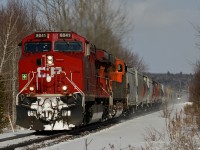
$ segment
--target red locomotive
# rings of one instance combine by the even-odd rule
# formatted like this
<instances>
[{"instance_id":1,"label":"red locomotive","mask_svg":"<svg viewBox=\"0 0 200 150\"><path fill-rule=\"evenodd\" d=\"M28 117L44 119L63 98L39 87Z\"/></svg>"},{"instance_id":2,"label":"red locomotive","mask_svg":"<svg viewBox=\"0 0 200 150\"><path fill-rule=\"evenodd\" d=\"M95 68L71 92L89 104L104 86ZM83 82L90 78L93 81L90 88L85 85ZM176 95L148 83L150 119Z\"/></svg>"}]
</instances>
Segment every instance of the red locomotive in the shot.
<instances>
[{"instance_id":1,"label":"red locomotive","mask_svg":"<svg viewBox=\"0 0 200 150\"><path fill-rule=\"evenodd\" d=\"M22 49L22 54L19 63L19 93L16 98L17 120L16 124L26 128L29 128L35 130L70 130L71 128L96 122L101 121L120 116L122 113L129 112L136 109L140 106L148 106L160 102L164 95L164 91L159 84L154 81L152 81L146 76L142 75L135 71L128 68L122 60L116 58L104 50L98 49L85 38L74 32L36 32L23 39L21 43Z\"/></svg>"}]
</instances>

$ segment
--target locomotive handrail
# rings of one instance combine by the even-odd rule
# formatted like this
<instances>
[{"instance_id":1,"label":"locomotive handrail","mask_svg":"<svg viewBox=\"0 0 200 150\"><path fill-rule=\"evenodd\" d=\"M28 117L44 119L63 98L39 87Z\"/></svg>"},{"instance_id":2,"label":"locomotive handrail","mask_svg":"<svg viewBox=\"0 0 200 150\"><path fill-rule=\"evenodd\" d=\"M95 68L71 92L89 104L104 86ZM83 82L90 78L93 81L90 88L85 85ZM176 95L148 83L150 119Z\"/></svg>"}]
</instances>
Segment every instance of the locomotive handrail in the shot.
<instances>
[{"instance_id":1,"label":"locomotive handrail","mask_svg":"<svg viewBox=\"0 0 200 150\"><path fill-rule=\"evenodd\" d=\"M68 78L65 71L60 72L63 73L64 73L66 78L72 85L82 96L83 98L82 105L84 108L85 100L85 95L83 91L71 80Z\"/></svg>"},{"instance_id":2,"label":"locomotive handrail","mask_svg":"<svg viewBox=\"0 0 200 150\"><path fill-rule=\"evenodd\" d=\"M21 94L30 84L34 78L34 74L37 73L32 71L33 76L22 89L16 96L16 105L18 105L18 98L19 94ZM29 74L30 74L30 73L29 72Z\"/></svg>"},{"instance_id":3,"label":"locomotive handrail","mask_svg":"<svg viewBox=\"0 0 200 150\"><path fill-rule=\"evenodd\" d=\"M104 92L109 96L109 103L112 107L113 103L113 95L112 90L110 95L103 87L101 87Z\"/></svg>"},{"instance_id":4,"label":"locomotive handrail","mask_svg":"<svg viewBox=\"0 0 200 150\"><path fill-rule=\"evenodd\" d=\"M103 91L109 96L112 96L101 86L100 86Z\"/></svg>"}]
</instances>

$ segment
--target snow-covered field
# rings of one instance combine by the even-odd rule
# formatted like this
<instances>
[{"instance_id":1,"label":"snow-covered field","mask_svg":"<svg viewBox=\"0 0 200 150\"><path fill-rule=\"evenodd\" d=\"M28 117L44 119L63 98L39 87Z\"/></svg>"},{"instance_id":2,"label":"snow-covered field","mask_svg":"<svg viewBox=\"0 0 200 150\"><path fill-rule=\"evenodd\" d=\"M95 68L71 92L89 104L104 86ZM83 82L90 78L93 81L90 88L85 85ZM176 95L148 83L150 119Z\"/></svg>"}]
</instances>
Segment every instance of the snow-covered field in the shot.
<instances>
[{"instance_id":1,"label":"snow-covered field","mask_svg":"<svg viewBox=\"0 0 200 150\"><path fill-rule=\"evenodd\" d=\"M165 118L161 117L161 111L157 112L136 118L132 119L134 120L125 121L112 127L108 129L102 130L100 132L88 135L84 137L70 141L63 142L53 146L45 148L42 148L42 150L64 150L69 149L86 150L84 149L91 150L111 150L112 148L116 150L121 149L125 149L129 150L131 146L132 147L137 148L141 148L141 146L145 146L145 142L144 137L147 133L147 132L150 128L154 128L158 131L162 132L165 128ZM182 109L185 103L180 103L173 106L174 110L174 112L179 111ZM87 145L86 143L85 145L86 141L87 139Z\"/></svg>"},{"instance_id":2,"label":"snow-covered field","mask_svg":"<svg viewBox=\"0 0 200 150\"><path fill-rule=\"evenodd\" d=\"M129 146L130 145L135 147L139 147L144 144L144 138L145 130L150 127L154 127L158 130L162 131L164 126L165 122L164 118L161 118L159 112L157 112L148 115L136 118L132 120L121 123L112 127L108 129L103 130L97 133L91 134L79 139L74 139L76 140L64 142L57 145L51 146L53 147L43 148L46 150L53 150L57 149L58 150L75 149L84 150L85 146L85 141L87 138L88 144L91 140L91 142L88 146L88 150L94 150L111 149L110 146L114 145L115 149L121 149Z\"/></svg>"}]
</instances>

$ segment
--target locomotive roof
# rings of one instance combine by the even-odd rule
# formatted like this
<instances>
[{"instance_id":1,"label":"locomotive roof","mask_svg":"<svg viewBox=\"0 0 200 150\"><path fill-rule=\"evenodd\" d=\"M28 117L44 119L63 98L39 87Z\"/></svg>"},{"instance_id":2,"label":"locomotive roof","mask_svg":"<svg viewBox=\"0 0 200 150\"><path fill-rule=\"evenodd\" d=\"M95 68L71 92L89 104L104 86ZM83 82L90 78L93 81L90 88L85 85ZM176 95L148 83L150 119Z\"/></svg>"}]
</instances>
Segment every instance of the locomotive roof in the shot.
<instances>
[{"instance_id":1,"label":"locomotive roof","mask_svg":"<svg viewBox=\"0 0 200 150\"><path fill-rule=\"evenodd\" d=\"M33 33L28 35L21 40L23 40L28 38L36 34L47 34L45 33L52 34L63 33L63 34L67 33L71 33L71 34L83 39L87 42L89 42L86 38L81 35L76 33L77 32L71 31L35 31L37 32L33 32Z\"/></svg>"}]
</instances>

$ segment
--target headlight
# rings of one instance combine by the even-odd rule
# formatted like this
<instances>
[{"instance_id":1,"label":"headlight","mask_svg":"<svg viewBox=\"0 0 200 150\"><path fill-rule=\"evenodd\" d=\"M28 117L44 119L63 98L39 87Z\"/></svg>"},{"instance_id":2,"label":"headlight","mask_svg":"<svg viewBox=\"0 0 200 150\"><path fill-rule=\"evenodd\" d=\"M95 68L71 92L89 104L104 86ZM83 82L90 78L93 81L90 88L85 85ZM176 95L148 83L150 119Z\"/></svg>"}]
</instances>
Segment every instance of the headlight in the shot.
<instances>
[{"instance_id":1,"label":"headlight","mask_svg":"<svg viewBox=\"0 0 200 150\"><path fill-rule=\"evenodd\" d=\"M48 61L49 60L53 60L53 56L47 56Z\"/></svg>"},{"instance_id":2,"label":"headlight","mask_svg":"<svg viewBox=\"0 0 200 150\"><path fill-rule=\"evenodd\" d=\"M32 93L34 91L34 87L32 86L30 86L29 89Z\"/></svg>"},{"instance_id":3,"label":"headlight","mask_svg":"<svg viewBox=\"0 0 200 150\"><path fill-rule=\"evenodd\" d=\"M47 64L51 65L52 63L53 65L53 61L47 60Z\"/></svg>"},{"instance_id":4,"label":"headlight","mask_svg":"<svg viewBox=\"0 0 200 150\"><path fill-rule=\"evenodd\" d=\"M53 65L53 56L47 56L47 64L51 65L52 63Z\"/></svg>"},{"instance_id":5,"label":"headlight","mask_svg":"<svg viewBox=\"0 0 200 150\"><path fill-rule=\"evenodd\" d=\"M65 84L63 87L62 85L62 90L65 91L67 90L67 86Z\"/></svg>"}]
</instances>

